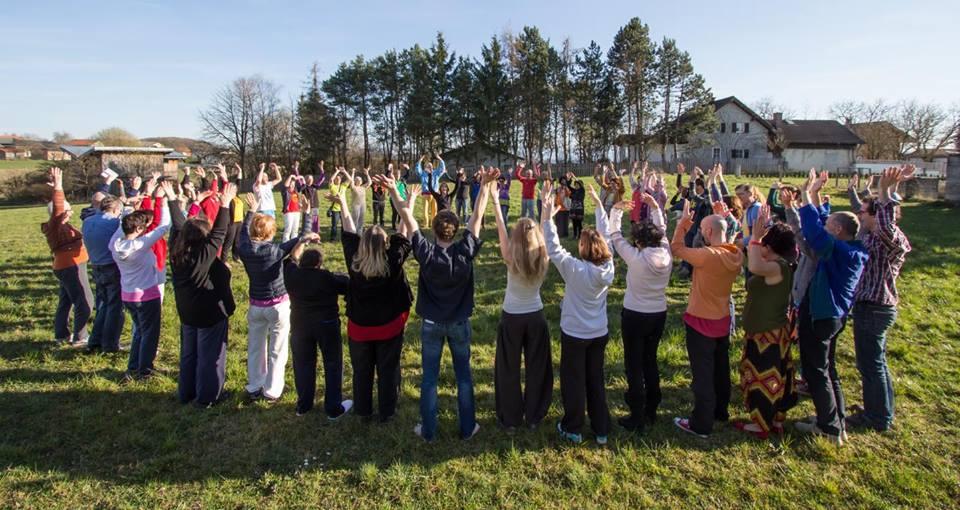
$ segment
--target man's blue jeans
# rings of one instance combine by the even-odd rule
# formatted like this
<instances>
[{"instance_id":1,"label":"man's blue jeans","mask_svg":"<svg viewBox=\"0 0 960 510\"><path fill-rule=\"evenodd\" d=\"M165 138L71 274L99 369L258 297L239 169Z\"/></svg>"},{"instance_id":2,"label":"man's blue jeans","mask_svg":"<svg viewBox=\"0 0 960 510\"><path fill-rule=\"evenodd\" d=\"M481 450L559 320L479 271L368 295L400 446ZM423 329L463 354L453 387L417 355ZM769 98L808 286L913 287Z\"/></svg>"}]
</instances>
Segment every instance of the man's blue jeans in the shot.
<instances>
[{"instance_id":1,"label":"man's blue jeans","mask_svg":"<svg viewBox=\"0 0 960 510\"><path fill-rule=\"evenodd\" d=\"M153 300L141 302L124 302L124 306L131 315L133 326L133 335L128 362L128 371L143 376L148 376L153 372L155 360L158 348L161 325L161 318L162 300L158 298Z\"/></svg>"},{"instance_id":2,"label":"man's blue jeans","mask_svg":"<svg viewBox=\"0 0 960 510\"><path fill-rule=\"evenodd\" d=\"M121 296L120 272L115 263L105 265L91 265L95 286L95 301L96 313L88 347L98 347L105 352L118 352L120 344L120 338L125 320L125 316Z\"/></svg>"},{"instance_id":3,"label":"man's blue jeans","mask_svg":"<svg viewBox=\"0 0 960 510\"><path fill-rule=\"evenodd\" d=\"M521 205L522 205L521 217L527 217L536 221L535 214L535 207L536 201L533 199L522 199Z\"/></svg>"},{"instance_id":4,"label":"man's blue jeans","mask_svg":"<svg viewBox=\"0 0 960 510\"><path fill-rule=\"evenodd\" d=\"M438 405L437 388L442 354L445 338L449 343L457 386L458 412L461 438L467 438L472 434L476 423L475 412L474 390L470 366L470 353L471 329L469 320L452 323L439 323L423 320L421 332L423 378L421 385L420 407L422 424L422 437L427 440L432 440L436 437Z\"/></svg>"},{"instance_id":5,"label":"man's blue jeans","mask_svg":"<svg viewBox=\"0 0 960 510\"><path fill-rule=\"evenodd\" d=\"M864 416L869 424L878 431L885 431L891 427L894 417L894 389L886 358L886 333L896 320L897 312L896 307L863 302L857 302L853 308L855 352L856 356L856 365L862 377Z\"/></svg>"}]
</instances>

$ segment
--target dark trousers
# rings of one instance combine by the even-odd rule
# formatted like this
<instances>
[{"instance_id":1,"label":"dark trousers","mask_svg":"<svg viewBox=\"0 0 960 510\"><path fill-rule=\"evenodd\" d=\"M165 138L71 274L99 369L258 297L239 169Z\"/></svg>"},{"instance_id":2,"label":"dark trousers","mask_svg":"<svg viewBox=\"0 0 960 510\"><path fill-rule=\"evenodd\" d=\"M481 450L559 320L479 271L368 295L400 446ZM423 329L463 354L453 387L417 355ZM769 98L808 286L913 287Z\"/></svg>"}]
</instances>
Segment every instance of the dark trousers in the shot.
<instances>
[{"instance_id":1,"label":"dark trousers","mask_svg":"<svg viewBox=\"0 0 960 510\"><path fill-rule=\"evenodd\" d=\"M584 426L584 409L589 416L591 428L597 436L606 436L610 430L610 417L606 399L604 370L605 350L609 335L587 340L573 337L561 331L560 386L564 412L560 425L566 433L580 434Z\"/></svg>"},{"instance_id":2,"label":"dark trousers","mask_svg":"<svg viewBox=\"0 0 960 510\"><path fill-rule=\"evenodd\" d=\"M582 212L578 214L571 214L570 218L571 218L572 227L571 238L579 238L582 231L583 214Z\"/></svg>"},{"instance_id":3,"label":"dark trousers","mask_svg":"<svg viewBox=\"0 0 960 510\"><path fill-rule=\"evenodd\" d=\"M569 233L569 211L564 210L556 213L555 217L555 221L557 228L557 233L560 238L564 238L568 237ZM538 219L540 215L538 212Z\"/></svg>"},{"instance_id":4,"label":"dark trousers","mask_svg":"<svg viewBox=\"0 0 960 510\"><path fill-rule=\"evenodd\" d=\"M381 201L372 201L373 219L373 224L384 225L384 221L385 203Z\"/></svg>"},{"instance_id":5,"label":"dark trousers","mask_svg":"<svg viewBox=\"0 0 960 510\"><path fill-rule=\"evenodd\" d=\"M887 331L895 322L897 314L896 307L863 302L857 302L853 309L854 322L853 326L856 361L856 365L862 378L864 416L872 427L881 431L888 430L892 425L894 417L894 395L893 380L889 370L886 357Z\"/></svg>"},{"instance_id":6,"label":"dark trousers","mask_svg":"<svg viewBox=\"0 0 960 510\"><path fill-rule=\"evenodd\" d=\"M88 345L91 348L97 347L106 352L118 352L120 343L120 338L125 320L125 316L121 296L120 273L116 264L92 265L92 274L95 284L95 301L96 313Z\"/></svg>"},{"instance_id":7,"label":"dark trousers","mask_svg":"<svg viewBox=\"0 0 960 510\"><path fill-rule=\"evenodd\" d=\"M843 329L845 320L838 318L814 320L810 314L808 301L804 300L800 307L799 326L799 347L803 377L807 384L816 409L818 427L827 434L840 435L845 417L845 404L840 381L836 368L836 352L837 338Z\"/></svg>"},{"instance_id":8,"label":"dark trousers","mask_svg":"<svg viewBox=\"0 0 960 510\"><path fill-rule=\"evenodd\" d=\"M59 300L54 319L55 338L59 340L68 340L77 341L82 339L86 326L91 314L90 302L88 303L84 287L80 277L81 266L77 265L53 271L59 282ZM73 331L72 338L68 324L71 307L73 311Z\"/></svg>"},{"instance_id":9,"label":"dark trousers","mask_svg":"<svg viewBox=\"0 0 960 510\"><path fill-rule=\"evenodd\" d=\"M622 330L627 390L624 397L630 412L629 420L631 427L641 427L645 421L654 421L662 397L657 359L657 351L664 329L666 318L666 311L657 313L643 313L622 309Z\"/></svg>"},{"instance_id":10,"label":"dark trousers","mask_svg":"<svg viewBox=\"0 0 960 510\"><path fill-rule=\"evenodd\" d=\"M178 379L178 393L180 402L185 404L194 400L201 405L206 405L217 401L223 390L225 379L225 367L229 326L229 320L225 318L213 326L201 328L181 324L180 372Z\"/></svg>"},{"instance_id":11,"label":"dark trousers","mask_svg":"<svg viewBox=\"0 0 960 510\"><path fill-rule=\"evenodd\" d=\"M133 335L128 362L128 371L137 373L142 376L151 374L154 368L154 363L158 348L161 325L162 300L158 299L142 302L124 302L124 306L131 315L133 326Z\"/></svg>"},{"instance_id":12,"label":"dark trousers","mask_svg":"<svg viewBox=\"0 0 960 510\"><path fill-rule=\"evenodd\" d=\"M236 222L228 225L225 239L220 252L220 259L225 262L228 260L228 255L231 255L234 260L239 259L236 244L239 237L239 231L242 226L242 222Z\"/></svg>"},{"instance_id":13,"label":"dark trousers","mask_svg":"<svg viewBox=\"0 0 960 510\"><path fill-rule=\"evenodd\" d=\"M323 359L324 377L324 409L328 416L335 417L343 413L342 400L342 384L343 372L342 345L339 319L320 321L311 320L307 317L291 317L291 344L295 385L298 397L297 402L297 409L300 413L310 411L314 406L317 374L317 355L318 347Z\"/></svg>"},{"instance_id":14,"label":"dark trousers","mask_svg":"<svg viewBox=\"0 0 960 510\"><path fill-rule=\"evenodd\" d=\"M455 202L456 212L457 216L460 218L462 223L466 224L467 220L467 216L469 212L467 205L467 197L461 198L456 198Z\"/></svg>"},{"instance_id":15,"label":"dark trousers","mask_svg":"<svg viewBox=\"0 0 960 510\"><path fill-rule=\"evenodd\" d=\"M396 208L393 204L392 200L390 201L391 207L391 228L395 231L397 227L397 223L401 220L399 214Z\"/></svg>"},{"instance_id":16,"label":"dark trousers","mask_svg":"<svg viewBox=\"0 0 960 510\"><path fill-rule=\"evenodd\" d=\"M373 389L375 375L377 380L378 404L378 412L381 421L386 421L396 413L401 378L400 361L403 343L403 333L390 339L377 341L357 341L350 339L349 344L353 377L354 407L356 415L363 417L373 416Z\"/></svg>"},{"instance_id":17,"label":"dark trousers","mask_svg":"<svg viewBox=\"0 0 960 510\"><path fill-rule=\"evenodd\" d=\"M686 324L686 343L692 375L691 389L694 395L694 408L689 422L691 429L700 434L710 434L715 420L726 421L729 417L728 409L731 393L731 384L729 360L729 335L721 337L708 337Z\"/></svg>"},{"instance_id":18,"label":"dark trousers","mask_svg":"<svg viewBox=\"0 0 960 510\"><path fill-rule=\"evenodd\" d=\"M330 240L336 240L338 237L338 224L341 218L341 212L337 211L330 210L328 214L331 220L330 236Z\"/></svg>"},{"instance_id":19,"label":"dark trousers","mask_svg":"<svg viewBox=\"0 0 960 510\"><path fill-rule=\"evenodd\" d=\"M512 314L502 311L497 333L495 364L495 402L498 421L503 427L520 427L525 419L527 424L533 426L540 423L546 415L552 400L553 380L550 333L543 310L524 314ZM525 388L521 392L521 356L525 375Z\"/></svg>"}]
</instances>

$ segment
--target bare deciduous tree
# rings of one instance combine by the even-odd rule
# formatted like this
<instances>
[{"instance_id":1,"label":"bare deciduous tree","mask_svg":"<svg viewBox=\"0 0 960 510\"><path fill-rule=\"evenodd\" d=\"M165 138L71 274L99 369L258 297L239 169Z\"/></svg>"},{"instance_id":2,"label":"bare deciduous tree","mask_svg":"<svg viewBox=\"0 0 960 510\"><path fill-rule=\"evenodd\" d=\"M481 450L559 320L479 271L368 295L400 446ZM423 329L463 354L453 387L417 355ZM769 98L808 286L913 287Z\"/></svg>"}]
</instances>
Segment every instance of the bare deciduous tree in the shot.
<instances>
[{"instance_id":1,"label":"bare deciduous tree","mask_svg":"<svg viewBox=\"0 0 960 510\"><path fill-rule=\"evenodd\" d=\"M254 108L257 101L256 95L259 88L257 82L264 80L259 76L251 76L237 79L215 93L211 104L207 110L200 112L199 117L204 126L204 136L214 143L219 144L225 144L236 152L241 166L245 167L246 159L253 136L254 124Z\"/></svg>"}]
</instances>

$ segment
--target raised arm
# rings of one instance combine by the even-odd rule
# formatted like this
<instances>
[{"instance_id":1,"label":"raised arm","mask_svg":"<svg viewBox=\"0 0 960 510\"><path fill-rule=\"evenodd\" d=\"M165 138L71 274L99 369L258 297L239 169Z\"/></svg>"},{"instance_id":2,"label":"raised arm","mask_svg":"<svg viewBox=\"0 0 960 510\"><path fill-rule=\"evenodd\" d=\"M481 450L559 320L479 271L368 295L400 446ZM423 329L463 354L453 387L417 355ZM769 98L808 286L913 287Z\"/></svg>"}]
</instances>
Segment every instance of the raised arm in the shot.
<instances>
[{"instance_id":1,"label":"raised arm","mask_svg":"<svg viewBox=\"0 0 960 510\"><path fill-rule=\"evenodd\" d=\"M356 226L348 207L345 194L345 191L342 187L340 193L335 195L331 194L328 198L333 202L338 203L341 207L342 228L344 232L356 234Z\"/></svg>"},{"instance_id":2,"label":"raised arm","mask_svg":"<svg viewBox=\"0 0 960 510\"><path fill-rule=\"evenodd\" d=\"M274 173L274 178L269 182L274 186L282 182L282 176L279 167L274 163L269 163Z\"/></svg>"}]
</instances>

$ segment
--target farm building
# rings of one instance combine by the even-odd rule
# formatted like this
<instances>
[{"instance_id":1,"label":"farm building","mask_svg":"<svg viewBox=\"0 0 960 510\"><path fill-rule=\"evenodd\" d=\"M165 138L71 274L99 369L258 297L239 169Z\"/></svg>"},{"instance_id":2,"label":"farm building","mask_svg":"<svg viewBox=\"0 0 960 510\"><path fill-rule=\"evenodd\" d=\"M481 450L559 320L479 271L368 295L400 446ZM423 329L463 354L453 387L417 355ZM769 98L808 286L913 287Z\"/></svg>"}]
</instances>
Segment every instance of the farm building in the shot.
<instances>
[{"instance_id":1,"label":"farm building","mask_svg":"<svg viewBox=\"0 0 960 510\"><path fill-rule=\"evenodd\" d=\"M168 147L128 147L106 146L79 146L63 145L61 149L76 159L82 164L101 169L110 168L122 175L134 174L145 175L159 170L168 176L176 176L179 164L186 157Z\"/></svg>"}]
</instances>

